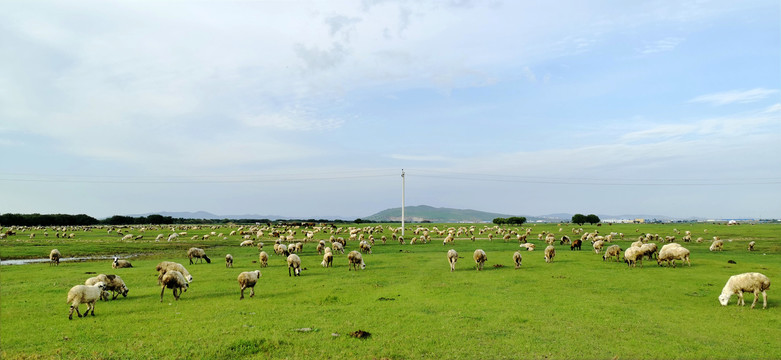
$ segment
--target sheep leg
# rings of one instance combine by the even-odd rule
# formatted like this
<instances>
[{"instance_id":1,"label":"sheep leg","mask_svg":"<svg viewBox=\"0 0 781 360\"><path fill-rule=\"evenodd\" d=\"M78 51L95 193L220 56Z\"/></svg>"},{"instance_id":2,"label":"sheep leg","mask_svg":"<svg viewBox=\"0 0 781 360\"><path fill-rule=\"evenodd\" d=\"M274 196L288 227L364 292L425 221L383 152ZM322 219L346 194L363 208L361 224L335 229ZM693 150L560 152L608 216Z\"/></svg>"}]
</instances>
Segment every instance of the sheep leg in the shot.
<instances>
[{"instance_id":1,"label":"sheep leg","mask_svg":"<svg viewBox=\"0 0 781 360\"><path fill-rule=\"evenodd\" d=\"M254 291L254 287L251 287L250 290L250 297L254 297L255 293Z\"/></svg>"},{"instance_id":2,"label":"sheep leg","mask_svg":"<svg viewBox=\"0 0 781 360\"><path fill-rule=\"evenodd\" d=\"M87 303L88 307L87 311L91 313L92 316L95 316L94 312L95 302L91 302L93 303ZM87 315L86 311L85 313L85 317Z\"/></svg>"},{"instance_id":3,"label":"sheep leg","mask_svg":"<svg viewBox=\"0 0 781 360\"><path fill-rule=\"evenodd\" d=\"M241 286L241 293L240 300L244 298L244 294L245 286Z\"/></svg>"},{"instance_id":4,"label":"sheep leg","mask_svg":"<svg viewBox=\"0 0 781 360\"><path fill-rule=\"evenodd\" d=\"M753 293L754 293L754 299L752 303L751 308L752 309L754 308L757 302L759 294L759 290L757 289L755 289Z\"/></svg>"},{"instance_id":5,"label":"sheep leg","mask_svg":"<svg viewBox=\"0 0 781 360\"><path fill-rule=\"evenodd\" d=\"M164 291L166 287L167 286L163 285L161 290L160 297L160 302L163 302L163 297Z\"/></svg>"},{"instance_id":6,"label":"sheep leg","mask_svg":"<svg viewBox=\"0 0 781 360\"><path fill-rule=\"evenodd\" d=\"M738 305L743 306L745 306L744 298L742 289L741 291L738 292Z\"/></svg>"},{"instance_id":7,"label":"sheep leg","mask_svg":"<svg viewBox=\"0 0 781 360\"><path fill-rule=\"evenodd\" d=\"M763 290L762 292L763 298L763 309L766 309L767 307L767 296L766 291Z\"/></svg>"},{"instance_id":8,"label":"sheep leg","mask_svg":"<svg viewBox=\"0 0 781 360\"><path fill-rule=\"evenodd\" d=\"M72 305L70 308L69 316L69 320L72 320L72 314L74 311L74 309L77 313L78 317L81 317L81 315L78 310L78 305Z\"/></svg>"},{"instance_id":9,"label":"sheep leg","mask_svg":"<svg viewBox=\"0 0 781 360\"><path fill-rule=\"evenodd\" d=\"M177 302L182 292L182 290L174 287L173 292L176 301L177 299ZM178 292L177 294L177 290L179 290Z\"/></svg>"}]
</instances>

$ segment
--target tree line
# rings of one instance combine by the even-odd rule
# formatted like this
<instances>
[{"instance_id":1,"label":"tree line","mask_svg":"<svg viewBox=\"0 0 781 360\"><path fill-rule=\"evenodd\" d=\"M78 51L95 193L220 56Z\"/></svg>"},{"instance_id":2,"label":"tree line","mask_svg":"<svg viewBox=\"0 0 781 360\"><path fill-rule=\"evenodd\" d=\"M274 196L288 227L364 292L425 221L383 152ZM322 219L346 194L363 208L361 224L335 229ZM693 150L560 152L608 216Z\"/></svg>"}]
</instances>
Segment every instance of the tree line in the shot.
<instances>
[{"instance_id":1,"label":"tree line","mask_svg":"<svg viewBox=\"0 0 781 360\"><path fill-rule=\"evenodd\" d=\"M8 213L0 215L0 226L80 226L103 225L161 225L166 224L189 225L214 224L254 224L297 225L332 224L351 223L351 221L318 219L295 219L281 220L259 219L207 219L177 218L155 214L136 217L131 216L115 215L105 219L97 219L91 216L83 214L74 215L68 214L23 214ZM359 219L352 221L357 224L364 223L374 223L374 221Z\"/></svg>"}]
</instances>

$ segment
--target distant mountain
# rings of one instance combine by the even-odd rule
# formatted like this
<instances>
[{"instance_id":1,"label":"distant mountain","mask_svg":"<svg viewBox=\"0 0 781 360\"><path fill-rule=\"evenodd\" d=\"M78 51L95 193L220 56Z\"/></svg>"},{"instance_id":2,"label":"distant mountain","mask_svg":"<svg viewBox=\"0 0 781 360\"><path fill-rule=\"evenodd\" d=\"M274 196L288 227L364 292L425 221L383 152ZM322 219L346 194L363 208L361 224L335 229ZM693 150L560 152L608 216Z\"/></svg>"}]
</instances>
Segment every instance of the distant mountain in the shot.
<instances>
[{"instance_id":1,"label":"distant mountain","mask_svg":"<svg viewBox=\"0 0 781 360\"><path fill-rule=\"evenodd\" d=\"M440 223L475 222L490 222L495 218L516 216L504 214L486 212L468 209L438 208L425 205L413 206L405 207L405 220L412 222L428 221ZM362 219L376 221L401 221L401 207L384 210Z\"/></svg>"}]
</instances>

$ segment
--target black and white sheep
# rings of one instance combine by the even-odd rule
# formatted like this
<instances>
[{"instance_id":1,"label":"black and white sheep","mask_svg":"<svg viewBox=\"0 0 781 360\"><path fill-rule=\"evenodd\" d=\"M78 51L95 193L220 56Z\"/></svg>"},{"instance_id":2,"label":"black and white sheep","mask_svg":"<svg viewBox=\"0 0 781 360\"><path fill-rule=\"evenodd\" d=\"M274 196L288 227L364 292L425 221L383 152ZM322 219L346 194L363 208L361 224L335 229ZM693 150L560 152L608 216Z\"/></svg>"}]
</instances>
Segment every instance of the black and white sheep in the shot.
<instances>
[{"instance_id":1,"label":"black and white sheep","mask_svg":"<svg viewBox=\"0 0 781 360\"><path fill-rule=\"evenodd\" d=\"M114 257L113 260L112 264L112 268L116 269L121 268L131 268L133 267L131 263L129 261L120 259L118 257Z\"/></svg>"},{"instance_id":2,"label":"black and white sheep","mask_svg":"<svg viewBox=\"0 0 781 360\"><path fill-rule=\"evenodd\" d=\"M766 291L770 286L770 279L763 274L755 272L750 272L731 276L728 280L718 298L721 305L726 306L733 294L738 294L738 301L736 305L745 306L743 292L753 292L754 296L754 300L751 306L753 310L758 300L759 293L762 293L763 299L763 309L767 309L767 296Z\"/></svg>"},{"instance_id":3,"label":"black and white sheep","mask_svg":"<svg viewBox=\"0 0 781 360\"><path fill-rule=\"evenodd\" d=\"M366 265L363 260L362 257L361 253L357 251L352 251L348 253L348 271L352 269L356 270L357 272L357 268L359 265L361 269L365 269Z\"/></svg>"},{"instance_id":4,"label":"black and white sheep","mask_svg":"<svg viewBox=\"0 0 781 360\"><path fill-rule=\"evenodd\" d=\"M453 249L449 249L447 253L447 258L450 266L450 270L452 273L455 269L455 265L458 259L458 253Z\"/></svg>"},{"instance_id":5,"label":"black and white sheep","mask_svg":"<svg viewBox=\"0 0 781 360\"><path fill-rule=\"evenodd\" d=\"M96 303L102 296L105 284L99 281L96 285L77 285L71 288L68 293L66 302L71 304L69 314L69 320L72 320L72 314L75 310L79 318L83 315L79 312L78 308L80 304L87 304L87 311L85 311L84 316L86 316L91 313L94 317L94 308Z\"/></svg>"},{"instance_id":6,"label":"black and white sheep","mask_svg":"<svg viewBox=\"0 0 781 360\"><path fill-rule=\"evenodd\" d=\"M240 299L244 299L244 291L246 288L250 288L250 297L254 297L255 293L254 288L257 282L262 275L259 269L254 271L240 273L237 279L240 286L241 294Z\"/></svg>"},{"instance_id":7,"label":"black and white sheep","mask_svg":"<svg viewBox=\"0 0 781 360\"><path fill-rule=\"evenodd\" d=\"M299 256L295 254L290 254L287 258L288 269L289 271L289 276L300 276L301 268L301 260ZM292 273L291 275L291 271L292 269Z\"/></svg>"},{"instance_id":8,"label":"black and white sheep","mask_svg":"<svg viewBox=\"0 0 781 360\"><path fill-rule=\"evenodd\" d=\"M193 259L194 258L202 260L200 261L206 260L207 264L211 262L210 258L206 255L204 250L200 248L197 248L193 247L188 250L187 255L191 264L194 264Z\"/></svg>"},{"instance_id":9,"label":"black and white sheep","mask_svg":"<svg viewBox=\"0 0 781 360\"><path fill-rule=\"evenodd\" d=\"M175 300L178 300L182 293L182 292L188 290L189 284L182 273L175 270L171 270L166 272L163 276L161 281L161 285L160 302L164 301L163 300L163 295L166 288L172 289L173 297L174 295Z\"/></svg>"},{"instance_id":10,"label":"black and white sheep","mask_svg":"<svg viewBox=\"0 0 781 360\"><path fill-rule=\"evenodd\" d=\"M230 254L226 254L225 259L226 264L226 268L232 268L233 266L233 260L234 260L232 255Z\"/></svg>"}]
</instances>

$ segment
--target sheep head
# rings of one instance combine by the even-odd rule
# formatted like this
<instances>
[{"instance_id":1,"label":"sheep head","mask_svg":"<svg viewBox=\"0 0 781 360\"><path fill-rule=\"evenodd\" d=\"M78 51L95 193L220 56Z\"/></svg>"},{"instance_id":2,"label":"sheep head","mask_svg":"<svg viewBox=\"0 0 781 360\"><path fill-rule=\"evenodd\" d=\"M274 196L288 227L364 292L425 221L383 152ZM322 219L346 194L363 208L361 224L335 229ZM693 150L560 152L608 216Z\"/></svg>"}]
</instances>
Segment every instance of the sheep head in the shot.
<instances>
[{"instance_id":1,"label":"sheep head","mask_svg":"<svg viewBox=\"0 0 781 360\"><path fill-rule=\"evenodd\" d=\"M726 294L722 293L718 298L719 303L723 306L727 306L728 303L731 296L730 294Z\"/></svg>"}]
</instances>

